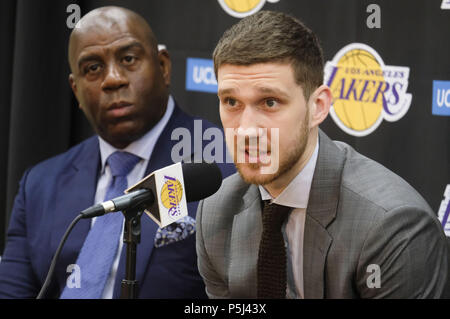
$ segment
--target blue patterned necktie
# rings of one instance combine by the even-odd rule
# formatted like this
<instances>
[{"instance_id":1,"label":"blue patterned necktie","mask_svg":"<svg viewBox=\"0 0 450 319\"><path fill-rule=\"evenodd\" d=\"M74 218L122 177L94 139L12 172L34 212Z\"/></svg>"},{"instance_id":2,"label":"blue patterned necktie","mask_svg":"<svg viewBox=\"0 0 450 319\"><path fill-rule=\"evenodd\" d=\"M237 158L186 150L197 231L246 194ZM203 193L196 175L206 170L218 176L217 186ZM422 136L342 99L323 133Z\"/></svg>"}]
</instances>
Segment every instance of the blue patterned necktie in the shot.
<instances>
[{"instance_id":1,"label":"blue patterned necktie","mask_svg":"<svg viewBox=\"0 0 450 319\"><path fill-rule=\"evenodd\" d=\"M96 299L101 298L114 261L117 251L124 218L122 212L117 212L104 215L97 218L84 243L79 255L76 263L80 268L81 282L79 288L72 288L66 287L61 295L60 299ZM122 195L127 186L127 176L140 160L140 158L130 153L124 152L115 152L108 157L107 162L111 171L112 179L106 193L105 200L106 201Z\"/></svg>"}]
</instances>

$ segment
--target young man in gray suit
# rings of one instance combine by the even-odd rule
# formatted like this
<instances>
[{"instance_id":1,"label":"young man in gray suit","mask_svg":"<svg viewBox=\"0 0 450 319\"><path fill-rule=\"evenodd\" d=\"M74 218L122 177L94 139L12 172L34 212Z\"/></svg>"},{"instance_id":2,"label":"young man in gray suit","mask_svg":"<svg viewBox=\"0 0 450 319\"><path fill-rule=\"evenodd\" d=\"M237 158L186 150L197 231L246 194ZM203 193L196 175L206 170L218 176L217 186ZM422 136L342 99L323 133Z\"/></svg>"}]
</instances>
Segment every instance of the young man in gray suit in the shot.
<instances>
[{"instance_id":1,"label":"young man in gray suit","mask_svg":"<svg viewBox=\"0 0 450 319\"><path fill-rule=\"evenodd\" d=\"M210 298L441 298L447 279L448 265L446 240L436 216L422 197L404 180L381 165L359 154L347 144L330 140L317 126L328 116L332 99L331 91L323 82L323 55L316 36L298 20L282 13L263 11L244 19L224 33L214 52L214 59L222 124L227 133L227 144L240 174L227 177L218 193L199 204L197 215L197 249L199 270L206 284L206 291Z\"/></svg>"}]
</instances>

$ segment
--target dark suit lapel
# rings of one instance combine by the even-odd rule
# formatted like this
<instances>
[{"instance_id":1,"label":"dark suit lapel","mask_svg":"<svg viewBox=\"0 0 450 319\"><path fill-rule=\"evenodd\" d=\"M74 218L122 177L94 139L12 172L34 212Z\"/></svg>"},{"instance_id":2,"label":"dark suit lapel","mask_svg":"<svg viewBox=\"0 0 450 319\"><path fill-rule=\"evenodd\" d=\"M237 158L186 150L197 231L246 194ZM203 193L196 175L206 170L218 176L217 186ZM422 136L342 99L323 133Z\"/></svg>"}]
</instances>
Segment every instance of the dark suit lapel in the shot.
<instances>
[{"instance_id":1,"label":"dark suit lapel","mask_svg":"<svg viewBox=\"0 0 450 319\"><path fill-rule=\"evenodd\" d=\"M146 176L156 170L172 164L171 153L172 147L179 141L171 141L171 135L173 130L178 127L186 127L191 133L193 130L193 119L180 110L176 104L173 113L155 145L148 164L145 174ZM146 271L152 271L148 268L150 257L154 247L154 239L159 226L145 214L141 217L141 241L137 248L136 280L138 281L138 284L143 282ZM124 244L122 251L115 283L113 298L119 298L121 290L121 282L125 277L126 253L126 245Z\"/></svg>"},{"instance_id":2,"label":"dark suit lapel","mask_svg":"<svg viewBox=\"0 0 450 319\"><path fill-rule=\"evenodd\" d=\"M325 298L324 289L326 284L325 279L325 267L327 255L333 239L328 232L326 228L335 218L338 204L342 172L345 161L345 154L319 129L319 152L311 187L305 223L304 244L303 252L304 260L303 270L305 298Z\"/></svg>"},{"instance_id":3,"label":"dark suit lapel","mask_svg":"<svg viewBox=\"0 0 450 319\"><path fill-rule=\"evenodd\" d=\"M51 220L53 219L51 239L52 251L55 251L65 231L71 222L80 212L93 204L96 190L97 178L100 161L100 156L98 144L98 139L95 135L83 144L78 152L70 161L66 171L58 178L54 187L56 191L55 197L52 203L53 207L45 208L45 211L56 213ZM79 222L73 230L62 252L60 259L60 265L66 267L70 264L75 262L90 228L90 220L85 219ZM65 272L61 275L67 275ZM58 279L63 280L63 278Z\"/></svg>"}]
</instances>

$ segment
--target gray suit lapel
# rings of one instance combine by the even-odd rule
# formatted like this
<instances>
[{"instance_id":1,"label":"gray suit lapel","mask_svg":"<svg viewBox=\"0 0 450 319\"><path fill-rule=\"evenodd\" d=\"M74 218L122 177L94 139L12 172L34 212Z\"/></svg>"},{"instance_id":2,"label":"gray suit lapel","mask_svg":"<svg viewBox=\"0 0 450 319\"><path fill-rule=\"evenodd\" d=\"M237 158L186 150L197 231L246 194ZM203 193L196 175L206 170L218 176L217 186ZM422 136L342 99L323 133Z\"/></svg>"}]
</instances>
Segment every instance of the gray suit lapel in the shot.
<instances>
[{"instance_id":1,"label":"gray suit lapel","mask_svg":"<svg viewBox=\"0 0 450 319\"><path fill-rule=\"evenodd\" d=\"M251 185L243 198L244 202L244 210L234 216L230 246L230 256L229 287L231 295L235 298L256 298L257 288L257 264L259 245L262 231L261 210L261 199L258 187L254 185Z\"/></svg>"},{"instance_id":2,"label":"gray suit lapel","mask_svg":"<svg viewBox=\"0 0 450 319\"><path fill-rule=\"evenodd\" d=\"M319 153L310 192L305 223L304 244L303 252L304 260L303 270L305 298L325 298L324 290L325 284L325 270L326 258L333 239L328 232L326 228L335 218L338 204L342 172L345 161L345 153L338 148L320 129L319 131Z\"/></svg>"}]
</instances>

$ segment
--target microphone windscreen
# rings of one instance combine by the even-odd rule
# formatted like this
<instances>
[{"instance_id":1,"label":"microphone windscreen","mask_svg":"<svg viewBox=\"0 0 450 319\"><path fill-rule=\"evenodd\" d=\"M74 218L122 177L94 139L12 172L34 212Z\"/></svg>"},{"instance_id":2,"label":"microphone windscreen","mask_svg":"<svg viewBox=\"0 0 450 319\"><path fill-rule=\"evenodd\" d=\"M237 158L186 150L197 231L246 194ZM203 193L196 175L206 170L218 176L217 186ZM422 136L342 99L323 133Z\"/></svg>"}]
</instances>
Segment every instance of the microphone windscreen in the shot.
<instances>
[{"instance_id":1,"label":"microphone windscreen","mask_svg":"<svg viewBox=\"0 0 450 319\"><path fill-rule=\"evenodd\" d=\"M220 188L222 181L222 175L220 170L216 163L183 163L182 166L183 175L186 197L187 202L198 201L214 194Z\"/></svg>"}]
</instances>

